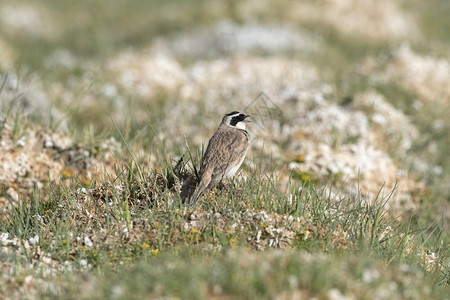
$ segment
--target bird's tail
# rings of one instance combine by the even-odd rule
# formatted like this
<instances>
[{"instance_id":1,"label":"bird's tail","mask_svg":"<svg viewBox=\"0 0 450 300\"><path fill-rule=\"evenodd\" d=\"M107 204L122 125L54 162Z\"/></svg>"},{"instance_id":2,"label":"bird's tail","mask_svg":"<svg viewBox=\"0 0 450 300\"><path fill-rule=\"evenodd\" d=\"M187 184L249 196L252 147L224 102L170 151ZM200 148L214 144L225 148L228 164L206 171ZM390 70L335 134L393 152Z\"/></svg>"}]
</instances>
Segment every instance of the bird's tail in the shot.
<instances>
[{"instance_id":1,"label":"bird's tail","mask_svg":"<svg viewBox=\"0 0 450 300\"><path fill-rule=\"evenodd\" d=\"M195 204L201 196L203 193L204 192L200 190L199 187L197 187L194 192L189 199L188 204L191 205Z\"/></svg>"},{"instance_id":2,"label":"bird's tail","mask_svg":"<svg viewBox=\"0 0 450 300\"><path fill-rule=\"evenodd\" d=\"M198 184L194 192L189 199L189 202L187 202L191 205L195 204L203 194L204 192L208 187L210 180L210 176L203 176L199 183Z\"/></svg>"}]
</instances>

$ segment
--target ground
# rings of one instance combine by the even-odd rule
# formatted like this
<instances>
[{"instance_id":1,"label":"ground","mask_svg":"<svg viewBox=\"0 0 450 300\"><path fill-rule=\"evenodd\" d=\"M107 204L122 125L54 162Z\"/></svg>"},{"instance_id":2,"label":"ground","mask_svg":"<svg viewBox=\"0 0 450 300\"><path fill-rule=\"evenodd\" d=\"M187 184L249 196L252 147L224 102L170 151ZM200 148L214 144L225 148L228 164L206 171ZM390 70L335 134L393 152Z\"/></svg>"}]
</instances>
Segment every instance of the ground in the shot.
<instances>
[{"instance_id":1,"label":"ground","mask_svg":"<svg viewBox=\"0 0 450 300\"><path fill-rule=\"evenodd\" d=\"M56 5L53 1L5 0L0 7L0 299L66 298L97 299L166 298L384 299L447 299L450 276L450 162L449 158L450 102L450 40L449 5L442 1L337 0L305 1L141 1L65 1ZM202 152L224 114L236 110L251 114L249 153L236 177L219 188L210 191L194 206L185 205L185 198L194 189Z\"/></svg>"}]
</instances>

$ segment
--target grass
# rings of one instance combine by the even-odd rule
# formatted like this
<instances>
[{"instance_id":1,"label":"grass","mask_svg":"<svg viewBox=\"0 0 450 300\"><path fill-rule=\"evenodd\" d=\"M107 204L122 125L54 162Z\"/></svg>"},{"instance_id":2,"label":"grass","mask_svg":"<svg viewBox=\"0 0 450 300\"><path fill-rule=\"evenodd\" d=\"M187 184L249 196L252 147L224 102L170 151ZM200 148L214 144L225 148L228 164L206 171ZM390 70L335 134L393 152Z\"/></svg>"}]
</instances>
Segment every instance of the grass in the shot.
<instances>
[{"instance_id":1,"label":"grass","mask_svg":"<svg viewBox=\"0 0 450 300\"><path fill-rule=\"evenodd\" d=\"M81 281L77 286L85 285L89 280L96 280L96 284L105 288L95 292L95 298L113 298L124 299L130 297L136 298L149 297L171 297L197 299L213 297L234 297L248 299L271 298L280 295L294 297L296 296L326 298L333 289L340 290L343 295L352 295L360 299L370 299L379 295L407 298L413 293L419 298L440 297L436 292L422 289L424 282L429 282L428 278L424 279L419 271L400 264L394 264L387 266L380 261L369 257L363 258L347 258L337 255L312 256L304 252L290 252L282 255L279 251L271 251L254 254L241 249L227 251L226 255L215 258L194 258L190 255L182 254L153 257L132 269L109 271L99 278L86 278L86 281ZM74 291L72 285L65 289L66 295L83 294L81 290ZM129 274L126 279L121 275L125 271ZM386 277L380 277L380 274L391 274ZM399 292L393 292L392 284ZM401 276L409 272L407 277ZM347 274L344 279L342 273Z\"/></svg>"},{"instance_id":2,"label":"grass","mask_svg":"<svg viewBox=\"0 0 450 300\"><path fill-rule=\"evenodd\" d=\"M150 99L139 97L131 91L118 89L118 95L127 101L121 106L103 94L100 87L114 79L94 67L127 47L145 48L160 36L170 36L191 29L206 27L225 16L242 23L247 22L235 3L226 4L222 14L217 12L218 2L192 1L138 1L127 5L118 0L104 4L93 1L69 1L63 5L43 0L36 2L56 19L62 33L53 39L11 34L0 28L0 36L17 49L21 49L17 64L25 66L42 78L44 88L56 82L62 90L74 96L70 104L63 101L64 93L49 93L50 99L68 120L68 133L77 143L65 153L53 148L49 155L68 164L76 164L77 156L66 159L68 152L86 150L92 159L102 154L101 142L113 135L121 145L121 151L105 162L113 164L113 173L88 179L63 170L58 185L44 179L15 200L8 192L9 186L0 185L0 199L6 199L8 210L0 216L1 251L0 255L1 267L10 273L0 272L0 298L65 298L69 299L214 298L336 298L340 295L361 299L447 299L450 279L450 238L446 221L438 216L449 197L446 181L450 173L447 108L427 102L419 112L411 108L412 100L418 96L394 82L375 84L354 70L353 66L366 58L389 54L399 41L371 41L346 35L327 25L312 23L293 25L322 37L324 46L306 59L320 70L320 76L337 90L329 101L340 102L360 92L372 89L385 96L390 103L409 117L422 133L408 154L443 168L440 177L410 169L413 175L429 184L422 198L421 211L392 216L385 208L391 199L390 192L382 190L376 199L367 199L358 191L353 195L341 193L330 184L326 186L312 174L298 171L290 174L290 184L286 190L280 190L276 170L282 167L280 161L255 154L256 166L245 168L246 180L235 179L229 186L206 194L202 202L193 207L183 204L183 183L193 179L193 168L188 159L199 162L201 151L190 148L193 135L180 142L165 134L172 108L181 105L176 95L160 94ZM415 46L430 55L438 51L445 56L446 45L444 9L435 0L422 14L420 2L408 8L419 19L434 44L428 47L424 39ZM25 113L22 107L11 104L21 97L6 99L0 83L0 134L5 135L7 125L11 126L15 146L20 147L20 139L31 129L45 127L41 118ZM60 47L70 50L78 60L75 69L49 68L44 60ZM262 12L262 20L281 22L285 14L281 4L274 13ZM396 157L395 141L387 142L391 155L403 168L412 162ZM200 126L200 119L207 114L204 108L198 108L201 113L182 123ZM436 155L429 156L428 145L436 143ZM304 54L288 53L290 58L302 60ZM437 119L445 120L437 130L432 123ZM62 121L57 119L51 129L60 129ZM21 185L26 176L17 178L17 185ZM146 115L145 119L133 117L139 113ZM77 20L87 18L74 24L69 20ZM185 162L177 161L184 154Z\"/></svg>"},{"instance_id":3,"label":"grass","mask_svg":"<svg viewBox=\"0 0 450 300\"><path fill-rule=\"evenodd\" d=\"M432 47L444 56L448 56L448 46L450 42L450 39L446 31L450 24L448 18L442 17L450 12L450 5L447 3L434 0L425 4L419 1L415 2L413 6L405 5L405 8L409 10L418 17L420 24L424 31L424 38L428 45L428 47ZM439 44L435 42L439 40Z\"/></svg>"},{"instance_id":4,"label":"grass","mask_svg":"<svg viewBox=\"0 0 450 300\"><path fill-rule=\"evenodd\" d=\"M323 297L332 288L364 298L369 297L371 290L380 292L392 277L400 276L396 284L412 280L419 295L444 299L445 290L439 287L449 281L448 248L442 248L442 229L439 224L432 224L425 227L389 218L383 208L391 195L370 203L360 196L336 201L330 197L330 189L319 189L312 185L293 181L288 199L271 188L277 182L269 182L260 174L253 174L247 182L236 182L239 192L216 192L198 207L187 207L173 191L176 187L172 179L183 175L173 173L172 169L150 175L143 180L135 168L118 168L116 177L87 186L76 179L69 179L65 185L36 189L27 199L20 199L7 218L0 223L0 232L8 232L10 239L19 241L8 246L12 254L5 260L22 261L37 265L40 256L48 257L50 270L69 264L74 271L66 271L54 278L55 282L63 281L57 291L43 285L39 289L44 297L76 297L81 293L84 298L110 298L114 292L120 298L127 298L130 293L138 298L150 295L195 298L206 298L215 293L246 298L272 297L286 288L288 292ZM366 268L375 268L375 274L388 272L388 278L375 278L369 289L361 289L362 274ZM425 251L433 251L441 261L424 263ZM100 286L101 290L80 288L92 280ZM285 252L253 252L272 248L290 248ZM19 268L16 278L25 278L30 270ZM391 295L400 297L407 291L401 289ZM422 290L421 285L429 283L434 288ZM87 272L88 278L78 277L77 272ZM349 277L337 276L344 271ZM39 242L30 244L36 236ZM422 276L428 278L422 283ZM318 256L313 253L324 253Z\"/></svg>"},{"instance_id":5,"label":"grass","mask_svg":"<svg viewBox=\"0 0 450 300\"><path fill-rule=\"evenodd\" d=\"M40 188L35 187L30 195L20 195L16 205L3 186L2 196L10 200L10 212L0 220L0 232L7 234L2 261L16 266L13 283L2 288L0 295L6 296L19 287L26 288L31 280L41 297L94 298L162 297L205 298L216 296L251 298L270 298L281 294L325 298L334 292L369 299L374 295L386 293L395 298L408 296L444 299L450 276L448 238L441 222L430 223L426 214L391 218L383 208L390 198L390 193L380 193L379 199L366 199L360 195L339 195L339 201L332 197L332 188L320 186L293 175L289 190L282 194L277 188L277 176L264 173L261 165L249 173L246 181L235 181L236 190L214 190L196 207L185 206L179 195L182 180L187 179L191 170L187 164L176 165L167 154L182 151L162 149L157 152L159 167L151 170L130 155L133 151L125 137L123 141L130 151L117 161L114 175L89 181L69 176L58 185L46 184ZM20 112L11 115L15 126L19 126Z\"/></svg>"},{"instance_id":6,"label":"grass","mask_svg":"<svg viewBox=\"0 0 450 300\"><path fill-rule=\"evenodd\" d=\"M139 47L144 45L162 33L171 34L192 25L191 18L194 18L200 22L208 22L210 14L205 11L207 7L202 0L182 1L137 1L125 4L120 1L115 1L108 4L90 0L81 2L73 1L55 5L50 1L43 0L36 3L34 7L45 9L46 17L52 19L61 32L49 38L34 37L22 32L18 35L10 34L5 31L5 36L19 49L26 47L32 47L35 51L22 51L20 59L28 66L41 70L45 70L42 58L63 45L81 57L89 59L93 58L99 60L110 54L110 50L125 47L135 46ZM67 22L68 18L73 21ZM46 74L51 76L52 72ZM95 11L95 16L91 13ZM26 0L22 3L27 4Z\"/></svg>"}]
</instances>

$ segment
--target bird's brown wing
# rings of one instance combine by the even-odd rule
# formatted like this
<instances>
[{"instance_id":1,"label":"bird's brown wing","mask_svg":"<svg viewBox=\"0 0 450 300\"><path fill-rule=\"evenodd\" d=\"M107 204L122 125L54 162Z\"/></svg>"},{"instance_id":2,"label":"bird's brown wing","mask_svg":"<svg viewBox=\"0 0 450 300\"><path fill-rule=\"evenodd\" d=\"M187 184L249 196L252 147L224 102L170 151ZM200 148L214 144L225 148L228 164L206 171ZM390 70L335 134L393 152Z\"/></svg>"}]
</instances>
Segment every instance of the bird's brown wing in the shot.
<instances>
[{"instance_id":1,"label":"bird's brown wing","mask_svg":"<svg viewBox=\"0 0 450 300\"><path fill-rule=\"evenodd\" d=\"M234 166L235 163L240 161L245 154L248 143L247 133L238 129L220 128L218 130L209 141L208 146L202 159L202 163L200 171L200 181L189 200L189 204L195 204L207 188L211 188L220 181L228 169Z\"/></svg>"},{"instance_id":2,"label":"bird's brown wing","mask_svg":"<svg viewBox=\"0 0 450 300\"><path fill-rule=\"evenodd\" d=\"M201 173L208 172L207 168L212 168L212 179L209 186L210 188L223 178L223 176L229 168L233 167L235 163L239 162L244 154L245 155L248 142L247 134L241 130L228 128L217 133L210 140L202 161ZM214 144L214 147L210 146Z\"/></svg>"}]
</instances>

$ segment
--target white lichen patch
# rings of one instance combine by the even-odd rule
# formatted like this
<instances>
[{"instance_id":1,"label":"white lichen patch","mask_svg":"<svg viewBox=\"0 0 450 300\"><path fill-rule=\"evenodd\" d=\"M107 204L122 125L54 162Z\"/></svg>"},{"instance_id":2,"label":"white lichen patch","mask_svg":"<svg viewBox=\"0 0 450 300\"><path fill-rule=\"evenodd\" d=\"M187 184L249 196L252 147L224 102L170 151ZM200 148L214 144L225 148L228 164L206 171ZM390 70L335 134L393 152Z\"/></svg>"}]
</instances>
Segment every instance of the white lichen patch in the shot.
<instances>
[{"instance_id":1,"label":"white lichen patch","mask_svg":"<svg viewBox=\"0 0 450 300\"><path fill-rule=\"evenodd\" d=\"M18 196L18 190L25 191L30 191L36 186L41 188L41 181L59 181L60 173L63 168L61 162L56 161L43 151L43 141L41 138L43 133L37 130L30 129L26 129L22 136L15 142L15 139L12 126L7 123L3 126L0 144L0 153L3 153L0 157L0 183L8 187L8 194L12 199L17 200ZM21 145L17 145L17 141L21 141Z\"/></svg>"},{"instance_id":2,"label":"white lichen patch","mask_svg":"<svg viewBox=\"0 0 450 300\"><path fill-rule=\"evenodd\" d=\"M121 145L113 138L104 141L100 144L98 153L95 155L86 149L74 143L72 139L62 134L55 132L50 132L39 127L33 128L23 124L16 124L16 126L25 126L20 131L14 130L14 126L5 121L2 125L0 141L0 184L6 186L6 194L16 205L19 197L24 198L36 188L40 189L47 183L59 184L61 180L80 175L82 182L88 182L93 176L106 176L113 173L117 162L114 154L121 151ZM9 202L5 197L0 197L0 209L6 213Z\"/></svg>"},{"instance_id":3,"label":"white lichen patch","mask_svg":"<svg viewBox=\"0 0 450 300\"><path fill-rule=\"evenodd\" d=\"M0 6L0 24L6 31L16 35L28 35L32 37L38 37L52 39L56 37L59 33L59 27L55 25L51 14L45 7L35 3L31 4L17 3L14 1L5 1Z\"/></svg>"},{"instance_id":4,"label":"white lichen patch","mask_svg":"<svg viewBox=\"0 0 450 300\"><path fill-rule=\"evenodd\" d=\"M186 76L183 70L176 60L168 54L157 52L151 50L136 52L130 50L119 54L111 59L107 64L108 69L116 79L117 83L122 87L139 96L147 98L157 95L159 93L176 92L179 87L186 81Z\"/></svg>"},{"instance_id":5,"label":"white lichen patch","mask_svg":"<svg viewBox=\"0 0 450 300\"><path fill-rule=\"evenodd\" d=\"M377 40L389 39L416 38L420 35L419 29L414 20L400 5L398 2L386 0L373 1L369 0L326 0L319 3L306 1L296 2L288 14L291 19L298 21L303 21L307 20L329 24L343 33L349 35L355 35Z\"/></svg>"},{"instance_id":6,"label":"white lichen patch","mask_svg":"<svg viewBox=\"0 0 450 300\"><path fill-rule=\"evenodd\" d=\"M379 61L375 61L371 58L369 58L359 66L360 72L370 77L372 81L387 83L393 82L397 83L405 89L416 94L420 100L435 101L448 106L450 102L450 66L448 60L428 55L423 55L416 53L408 44L404 44L393 52L391 57L387 60L385 58Z\"/></svg>"},{"instance_id":7,"label":"white lichen patch","mask_svg":"<svg viewBox=\"0 0 450 300\"><path fill-rule=\"evenodd\" d=\"M391 141L393 149L405 156L418 132L404 115L385 102L381 96L373 93L368 93L355 96L353 106L343 107L324 102L314 108L303 118L299 118L292 128L297 128L292 135L292 141L289 148L295 161L289 164L289 169L295 172L310 173L321 178L333 178L338 185L343 185L349 192L357 186L371 198L375 198L379 190L384 186L384 194L388 195L395 186L396 190L387 207L393 206L403 209L417 209L415 197L423 188L423 184L418 183L404 170L398 167L387 152Z\"/></svg>"},{"instance_id":8,"label":"white lichen patch","mask_svg":"<svg viewBox=\"0 0 450 300\"><path fill-rule=\"evenodd\" d=\"M194 58L210 58L227 55L242 55L254 53L277 54L288 52L297 51L307 53L314 51L319 47L320 43L318 38L300 31L292 26L284 25L273 25L269 26L255 22L251 22L243 24L238 24L230 20L219 21L216 25L206 29L197 29L187 33L183 33L172 40L166 42L167 46L176 56Z\"/></svg>"}]
</instances>

